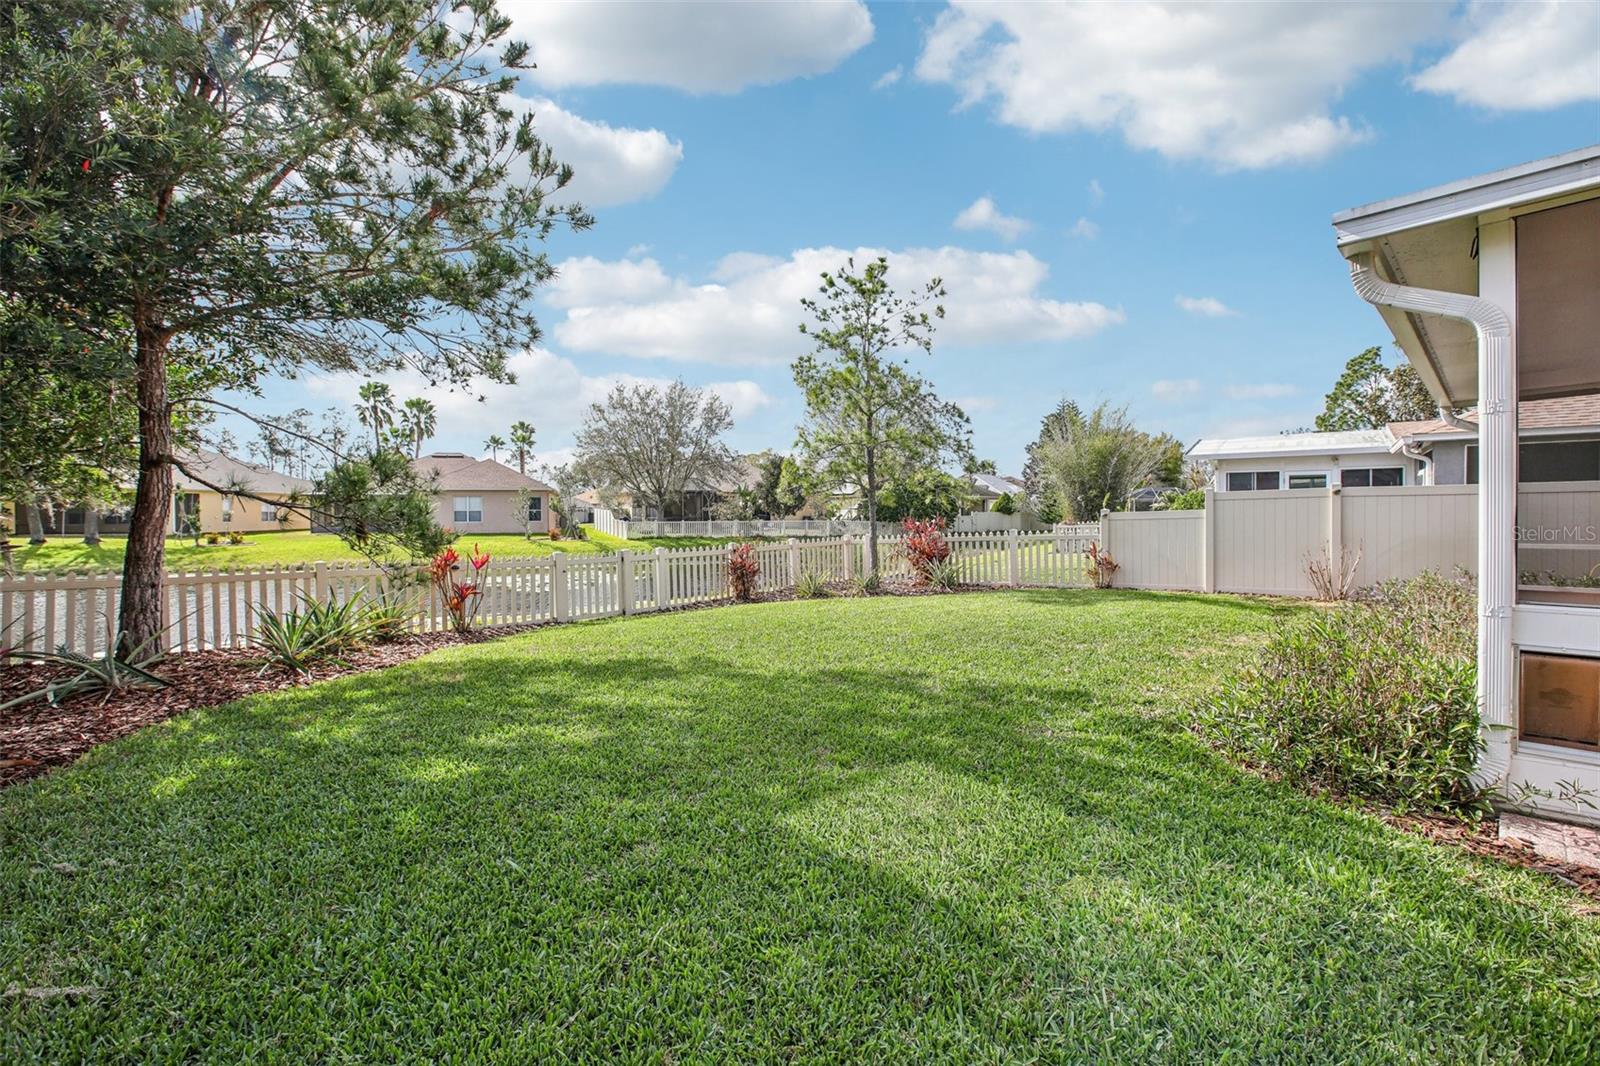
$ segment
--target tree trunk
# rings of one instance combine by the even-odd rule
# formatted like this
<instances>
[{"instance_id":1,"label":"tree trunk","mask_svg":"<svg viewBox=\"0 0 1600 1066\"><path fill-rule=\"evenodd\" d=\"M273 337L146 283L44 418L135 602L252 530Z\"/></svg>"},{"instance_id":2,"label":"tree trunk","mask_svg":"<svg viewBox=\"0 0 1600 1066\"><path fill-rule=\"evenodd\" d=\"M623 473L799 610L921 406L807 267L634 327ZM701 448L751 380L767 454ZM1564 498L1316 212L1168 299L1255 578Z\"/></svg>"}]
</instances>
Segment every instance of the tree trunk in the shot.
<instances>
[{"instance_id":1,"label":"tree trunk","mask_svg":"<svg viewBox=\"0 0 1600 1066\"><path fill-rule=\"evenodd\" d=\"M98 546L100 542L99 521L99 513L95 506L87 501L84 505L84 520L83 543L92 546Z\"/></svg>"},{"instance_id":2,"label":"tree trunk","mask_svg":"<svg viewBox=\"0 0 1600 1066\"><path fill-rule=\"evenodd\" d=\"M866 500L869 529L867 545L867 569L869 574L876 575L878 571L878 532L876 526L877 505L876 500L877 479L875 464L875 448L870 446L866 450Z\"/></svg>"},{"instance_id":3,"label":"tree trunk","mask_svg":"<svg viewBox=\"0 0 1600 1066\"><path fill-rule=\"evenodd\" d=\"M25 509L26 513L26 519L29 531L29 543L36 546L46 544L46 539L40 506L37 498L28 502Z\"/></svg>"},{"instance_id":4,"label":"tree trunk","mask_svg":"<svg viewBox=\"0 0 1600 1066\"><path fill-rule=\"evenodd\" d=\"M119 623L119 658L159 653L162 646L162 612L165 542L173 504L172 471L172 430L167 398L166 335L148 326L136 327L136 390L139 430L139 470L124 562Z\"/></svg>"}]
</instances>

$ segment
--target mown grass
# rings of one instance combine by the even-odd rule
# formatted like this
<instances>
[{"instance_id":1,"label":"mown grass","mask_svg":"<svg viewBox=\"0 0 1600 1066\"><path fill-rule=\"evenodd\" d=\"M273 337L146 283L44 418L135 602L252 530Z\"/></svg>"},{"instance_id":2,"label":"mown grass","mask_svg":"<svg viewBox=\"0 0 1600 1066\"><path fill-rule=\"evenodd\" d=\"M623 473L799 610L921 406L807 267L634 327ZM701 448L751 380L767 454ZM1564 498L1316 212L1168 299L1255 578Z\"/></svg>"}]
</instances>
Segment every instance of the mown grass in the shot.
<instances>
[{"instance_id":1,"label":"mown grass","mask_svg":"<svg viewBox=\"0 0 1600 1066\"><path fill-rule=\"evenodd\" d=\"M440 653L408 665L196 713L98 750L78 765L0 795L0 988L0 1060L737 1061L1594 1061L1600 1029L1600 929L1553 880L1449 851L1227 766L1183 731L1178 712L1294 611L1261 601L1081 590L776 603L567 626ZM76 986L80 993L41 1001L19 990Z\"/></svg>"},{"instance_id":2,"label":"mown grass","mask_svg":"<svg viewBox=\"0 0 1600 1066\"><path fill-rule=\"evenodd\" d=\"M175 571L245 566L364 560L363 556L334 535L304 532L249 533L242 545L196 545L189 539L169 538L166 545L167 566ZM622 539L588 529L588 539L552 541L545 534L529 538L514 534L463 535L458 542L464 546L480 545L485 550L500 556L547 556L558 552L588 554L625 549L647 551L657 547L694 547L727 543L723 538L666 538ZM126 537L105 537L98 546L87 546L76 536L51 537L45 545L29 545L24 538L13 538L17 567L24 571L73 570L120 570L126 545Z\"/></svg>"}]
</instances>

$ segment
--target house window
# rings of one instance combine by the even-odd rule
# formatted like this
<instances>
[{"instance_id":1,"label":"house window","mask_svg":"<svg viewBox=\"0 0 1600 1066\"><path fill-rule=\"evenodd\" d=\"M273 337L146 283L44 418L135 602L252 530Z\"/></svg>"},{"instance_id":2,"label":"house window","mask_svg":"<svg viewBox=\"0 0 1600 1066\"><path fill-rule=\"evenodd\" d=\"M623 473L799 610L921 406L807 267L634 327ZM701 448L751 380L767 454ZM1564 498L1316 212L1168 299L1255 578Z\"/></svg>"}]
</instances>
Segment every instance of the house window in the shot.
<instances>
[{"instance_id":1,"label":"house window","mask_svg":"<svg viewBox=\"0 0 1600 1066\"><path fill-rule=\"evenodd\" d=\"M264 522L276 522L278 519L278 509L276 504L264 502L261 505L261 520Z\"/></svg>"},{"instance_id":2,"label":"house window","mask_svg":"<svg viewBox=\"0 0 1600 1066\"><path fill-rule=\"evenodd\" d=\"M453 522L460 524L480 523L483 521L482 496L458 496L454 498L453 513Z\"/></svg>"},{"instance_id":3,"label":"house window","mask_svg":"<svg viewBox=\"0 0 1600 1066\"><path fill-rule=\"evenodd\" d=\"M529 503L527 517L529 522L537 522L542 520L542 497L534 496Z\"/></svg>"},{"instance_id":4,"label":"house window","mask_svg":"<svg viewBox=\"0 0 1600 1066\"><path fill-rule=\"evenodd\" d=\"M1342 470L1340 482L1342 487L1352 488L1357 487L1403 487L1404 479L1403 467L1384 467L1382 468L1350 468Z\"/></svg>"},{"instance_id":5,"label":"house window","mask_svg":"<svg viewBox=\"0 0 1600 1066\"><path fill-rule=\"evenodd\" d=\"M1325 473L1307 474L1296 474L1290 473L1287 486L1291 489L1314 489L1327 488L1328 478Z\"/></svg>"},{"instance_id":6,"label":"house window","mask_svg":"<svg viewBox=\"0 0 1600 1066\"><path fill-rule=\"evenodd\" d=\"M231 522L233 507L234 497L230 495L223 495L221 498L221 522L226 523Z\"/></svg>"},{"instance_id":7,"label":"house window","mask_svg":"<svg viewBox=\"0 0 1600 1066\"><path fill-rule=\"evenodd\" d=\"M1280 488L1280 475L1278 471L1265 471L1263 472L1232 472L1228 473L1227 491L1276 490Z\"/></svg>"}]
</instances>

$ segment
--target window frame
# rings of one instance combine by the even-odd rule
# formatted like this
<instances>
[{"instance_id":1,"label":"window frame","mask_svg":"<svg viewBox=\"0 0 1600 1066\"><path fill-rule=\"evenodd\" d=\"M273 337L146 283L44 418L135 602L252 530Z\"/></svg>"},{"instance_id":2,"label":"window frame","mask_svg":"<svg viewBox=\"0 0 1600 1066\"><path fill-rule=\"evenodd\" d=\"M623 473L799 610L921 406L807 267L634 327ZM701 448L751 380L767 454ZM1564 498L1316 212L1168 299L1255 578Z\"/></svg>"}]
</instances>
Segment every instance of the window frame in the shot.
<instances>
[{"instance_id":1,"label":"window frame","mask_svg":"<svg viewBox=\"0 0 1600 1066\"><path fill-rule=\"evenodd\" d=\"M1329 488L1330 474L1326 471L1290 471L1287 475L1287 486L1289 490L1325 489ZM1301 480L1320 479L1321 484L1295 485L1296 479Z\"/></svg>"},{"instance_id":2,"label":"window frame","mask_svg":"<svg viewBox=\"0 0 1600 1066\"><path fill-rule=\"evenodd\" d=\"M462 495L453 497L452 510L452 523L463 525L482 524L483 520L483 497L479 495ZM473 507L475 501L477 506Z\"/></svg>"},{"instance_id":3,"label":"window frame","mask_svg":"<svg viewBox=\"0 0 1600 1066\"><path fill-rule=\"evenodd\" d=\"M543 520L543 496L536 495L530 498L527 516L527 521L532 522L538 522Z\"/></svg>"},{"instance_id":4,"label":"window frame","mask_svg":"<svg viewBox=\"0 0 1600 1066\"><path fill-rule=\"evenodd\" d=\"M1246 471L1227 471L1227 487L1225 491L1235 492L1242 491L1276 491L1282 488L1283 480L1283 472L1279 470L1250 470ZM1242 488L1235 488L1233 479L1237 477L1250 478L1250 484ZM1261 482L1264 477L1269 477L1273 479L1273 484L1269 487L1263 486Z\"/></svg>"}]
</instances>

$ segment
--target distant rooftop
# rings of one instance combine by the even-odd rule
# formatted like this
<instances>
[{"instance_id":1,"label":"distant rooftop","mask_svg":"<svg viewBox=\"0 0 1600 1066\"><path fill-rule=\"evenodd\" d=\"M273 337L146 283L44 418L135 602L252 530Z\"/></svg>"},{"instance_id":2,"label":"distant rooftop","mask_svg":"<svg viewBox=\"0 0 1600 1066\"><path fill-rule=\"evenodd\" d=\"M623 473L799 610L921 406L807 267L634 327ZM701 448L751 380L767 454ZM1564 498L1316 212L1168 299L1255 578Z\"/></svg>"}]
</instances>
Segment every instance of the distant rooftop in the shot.
<instances>
[{"instance_id":1,"label":"distant rooftop","mask_svg":"<svg viewBox=\"0 0 1600 1066\"><path fill-rule=\"evenodd\" d=\"M1313 432L1230 438L1206 439L1197 442L1187 453L1191 458L1211 460L1265 456L1279 456L1384 453L1390 450L1394 440L1386 429L1330 432Z\"/></svg>"}]
</instances>

